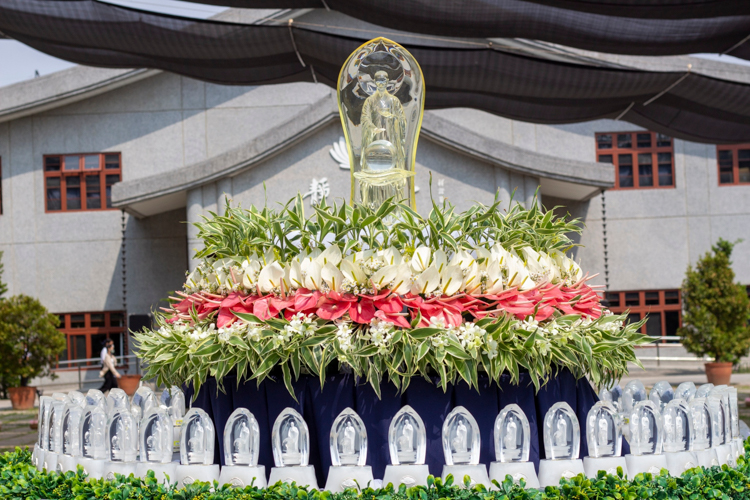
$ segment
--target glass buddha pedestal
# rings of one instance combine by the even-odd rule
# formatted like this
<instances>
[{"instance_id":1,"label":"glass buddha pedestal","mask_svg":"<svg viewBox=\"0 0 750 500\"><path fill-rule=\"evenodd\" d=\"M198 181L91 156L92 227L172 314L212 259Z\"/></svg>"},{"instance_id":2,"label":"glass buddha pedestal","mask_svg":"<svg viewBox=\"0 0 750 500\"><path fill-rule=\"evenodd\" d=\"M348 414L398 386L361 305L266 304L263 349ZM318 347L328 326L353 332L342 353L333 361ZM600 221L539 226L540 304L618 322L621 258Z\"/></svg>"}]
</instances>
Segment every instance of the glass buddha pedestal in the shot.
<instances>
[{"instance_id":1,"label":"glass buddha pedestal","mask_svg":"<svg viewBox=\"0 0 750 500\"><path fill-rule=\"evenodd\" d=\"M469 487L473 488L476 484L482 484L489 489L490 482L486 466L479 463L479 457L481 445L480 431L476 421L472 415L462 406L456 406L447 416L442 427L442 442L446 465L443 467L442 476L444 481L448 475L454 476L454 484L465 485L464 477L469 476Z\"/></svg>"},{"instance_id":2,"label":"glass buddha pedestal","mask_svg":"<svg viewBox=\"0 0 750 500\"><path fill-rule=\"evenodd\" d=\"M345 408L333 422L330 433L329 445L332 465L329 469L325 489L332 492L342 492L349 488L366 488L373 480L372 468L366 464L367 452L367 435L364 423L357 413L350 408Z\"/></svg>"},{"instance_id":3,"label":"glass buddha pedestal","mask_svg":"<svg viewBox=\"0 0 750 500\"><path fill-rule=\"evenodd\" d=\"M690 408L683 399L674 399L666 404L662 412L663 434L664 438L663 447L667 463L667 468L672 476L679 477L685 471L698 466L698 459L694 451L695 431Z\"/></svg>"},{"instance_id":4,"label":"glass buddha pedestal","mask_svg":"<svg viewBox=\"0 0 750 500\"><path fill-rule=\"evenodd\" d=\"M279 481L287 483L295 482L299 485L318 489L318 485L314 467L309 464L309 432L307 424L299 413L291 408L286 408L279 415L275 421L272 431L272 445L275 464L270 473L269 484L274 484Z\"/></svg>"},{"instance_id":5,"label":"glass buddha pedestal","mask_svg":"<svg viewBox=\"0 0 750 500\"><path fill-rule=\"evenodd\" d=\"M412 407L406 405L399 410L393 418L389 426L388 441L391 464L386 466L383 481L384 486L392 483L396 489L402 484L408 487L419 485L426 486L430 468L425 464L426 446L426 434L423 420Z\"/></svg>"},{"instance_id":6,"label":"glass buddha pedestal","mask_svg":"<svg viewBox=\"0 0 750 500\"><path fill-rule=\"evenodd\" d=\"M79 434L81 441L81 455L78 462L83 468L90 479L102 479L104 472L104 466L107 455L106 436L107 416L105 406L98 398L86 399L90 402L84 409L83 414L80 420Z\"/></svg>"},{"instance_id":7,"label":"glass buddha pedestal","mask_svg":"<svg viewBox=\"0 0 750 500\"><path fill-rule=\"evenodd\" d=\"M638 402L630 413L627 420L624 424L629 430L629 441L631 453L625 457L630 478L640 473L649 473L658 475L662 468L667 469L666 457L662 453L662 417L655 402L648 400Z\"/></svg>"},{"instance_id":8,"label":"glass buddha pedestal","mask_svg":"<svg viewBox=\"0 0 750 500\"><path fill-rule=\"evenodd\" d=\"M44 438L46 443L44 462L43 468L50 472L57 471L58 459L61 452L62 441L59 435L61 431L61 422L65 407L68 401L67 396L61 393L52 393L53 401L50 408L50 411L45 421L45 434Z\"/></svg>"},{"instance_id":9,"label":"glass buddha pedestal","mask_svg":"<svg viewBox=\"0 0 750 500\"><path fill-rule=\"evenodd\" d=\"M580 443L580 426L576 414L566 402L558 402L551 407L545 415L543 427L543 436L546 459L540 461L538 478L542 488L558 485L561 478L570 478L585 472L582 461L579 457Z\"/></svg>"},{"instance_id":10,"label":"glass buddha pedestal","mask_svg":"<svg viewBox=\"0 0 750 500\"><path fill-rule=\"evenodd\" d=\"M629 474L625 458L621 456L622 433L618 415L611 403L599 401L590 410L586 419L586 436L589 453L583 460L583 464L586 475L590 478L596 478L599 471L603 470L609 474L617 475L617 468L621 467L624 474Z\"/></svg>"},{"instance_id":11,"label":"glass buddha pedestal","mask_svg":"<svg viewBox=\"0 0 750 500\"><path fill-rule=\"evenodd\" d=\"M494 426L494 441L496 461L490 463L489 476L491 481L495 480L499 483L503 482L509 474L515 483L524 480L527 488L539 488L539 482L533 462L529 462L530 444L530 428L528 420L522 409L517 404L509 404L503 408L496 418ZM490 487L495 488L494 484Z\"/></svg>"},{"instance_id":12,"label":"glass buddha pedestal","mask_svg":"<svg viewBox=\"0 0 750 500\"><path fill-rule=\"evenodd\" d=\"M117 409L109 415L106 427L107 460L104 465L103 473L105 479L111 480L115 478L115 474L121 474L127 477L136 473L136 466L138 434L138 422L128 409Z\"/></svg>"},{"instance_id":13,"label":"glass buddha pedestal","mask_svg":"<svg viewBox=\"0 0 750 500\"><path fill-rule=\"evenodd\" d=\"M729 394L725 385L720 385L712 388L709 393L707 399L712 425L712 447L716 452L718 460L720 466L726 464L732 467L735 463L731 445L731 429L729 411Z\"/></svg>"},{"instance_id":14,"label":"glass buddha pedestal","mask_svg":"<svg viewBox=\"0 0 750 500\"><path fill-rule=\"evenodd\" d=\"M80 438L80 422L84 409L81 404L85 402L84 396L76 391L76 396L65 405L63 416L61 423L61 453L58 458L58 470L63 473L76 470L81 447Z\"/></svg>"},{"instance_id":15,"label":"glass buddha pedestal","mask_svg":"<svg viewBox=\"0 0 750 500\"><path fill-rule=\"evenodd\" d=\"M719 465L718 458L715 450L712 446L712 433L711 416L708 404L707 399L703 397L693 397L688 404L690 409L694 432L694 438L692 444L692 450L696 456L698 465L707 468Z\"/></svg>"},{"instance_id":16,"label":"glass buddha pedestal","mask_svg":"<svg viewBox=\"0 0 750 500\"><path fill-rule=\"evenodd\" d=\"M199 408L192 408L184 417L181 429L180 458L180 464L176 466L175 477L179 488L192 483L197 480L207 482L218 480L220 472L219 464L214 464L215 429L212 421L205 411Z\"/></svg>"},{"instance_id":17,"label":"glass buddha pedestal","mask_svg":"<svg viewBox=\"0 0 750 500\"><path fill-rule=\"evenodd\" d=\"M48 434L45 430L45 423L48 419L52 404L53 398L49 396L41 396L40 399L38 417L37 423L38 437L32 453L32 464L41 472L44 467L44 458L47 445L45 438Z\"/></svg>"},{"instance_id":18,"label":"glass buddha pedestal","mask_svg":"<svg viewBox=\"0 0 750 500\"><path fill-rule=\"evenodd\" d=\"M229 417L225 426L223 439L224 445L224 466L220 468L219 485L229 484L233 486L243 488L252 485L262 488L267 486L264 465L258 465L259 443L259 425L253 414L244 408L237 408Z\"/></svg>"},{"instance_id":19,"label":"glass buddha pedestal","mask_svg":"<svg viewBox=\"0 0 750 500\"><path fill-rule=\"evenodd\" d=\"M139 438L140 459L136 466L135 476L145 479L150 469L154 471L156 479L161 483L166 482L168 477L171 482L176 476L176 468L177 464L172 462L173 432L173 428L171 419L166 408L160 407L153 407L147 411L140 423Z\"/></svg>"}]
</instances>

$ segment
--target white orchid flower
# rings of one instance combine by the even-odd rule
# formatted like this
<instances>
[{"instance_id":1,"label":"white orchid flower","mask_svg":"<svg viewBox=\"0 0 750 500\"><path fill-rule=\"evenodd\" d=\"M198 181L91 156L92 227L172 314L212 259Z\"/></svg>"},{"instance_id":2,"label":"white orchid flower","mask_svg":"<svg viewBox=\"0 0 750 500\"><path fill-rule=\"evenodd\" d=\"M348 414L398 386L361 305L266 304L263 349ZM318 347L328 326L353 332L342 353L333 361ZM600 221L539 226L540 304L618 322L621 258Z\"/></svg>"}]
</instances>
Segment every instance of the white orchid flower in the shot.
<instances>
[{"instance_id":1,"label":"white orchid flower","mask_svg":"<svg viewBox=\"0 0 750 500\"><path fill-rule=\"evenodd\" d=\"M423 272L417 276L411 288L412 293L417 294L430 294L440 286L440 274L435 265L431 265Z\"/></svg>"},{"instance_id":2,"label":"white orchid flower","mask_svg":"<svg viewBox=\"0 0 750 500\"><path fill-rule=\"evenodd\" d=\"M321 273L321 277L324 282L328 284L329 289L337 292L341 291L341 287L344 277L341 271L333 264L330 262L325 264L322 268Z\"/></svg>"},{"instance_id":3,"label":"white orchid flower","mask_svg":"<svg viewBox=\"0 0 750 500\"><path fill-rule=\"evenodd\" d=\"M258 282L261 292L267 293L272 291L276 288L280 288L282 284L282 279L285 273L284 270L278 262L273 262L262 269L259 275Z\"/></svg>"},{"instance_id":4,"label":"white orchid flower","mask_svg":"<svg viewBox=\"0 0 750 500\"><path fill-rule=\"evenodd\" d=\"M332 245L324 250L316 259L322 266L329 264L336 266L341 262L342 256L340 248L336 245Z\"/></svg>"},{"instance_id":5,"label":"white orchid flower","mask_svg":"<svg viewBox=\"0 0 750 500\"><path fill-rule=\"evenodd\" d=\"M464 277L461 267L457 265L449 265L444 267L442 272L440 274L440 287L443 295L452 295L459 291L463 283Z\"/></svg>"},{"instance_id":6,"label":"white orchid flower","mask_svg":"<svg viewBox=\"0 0 750 500\"><path fill-rule=\"evenodd\" d=\"M420 273L424 271L429 267L431 259L431 255L432 251L430 247L424 246L418 246L415 250L413 255L411 259L411 267L416 273Z\"/></svg>"}]
</instances>

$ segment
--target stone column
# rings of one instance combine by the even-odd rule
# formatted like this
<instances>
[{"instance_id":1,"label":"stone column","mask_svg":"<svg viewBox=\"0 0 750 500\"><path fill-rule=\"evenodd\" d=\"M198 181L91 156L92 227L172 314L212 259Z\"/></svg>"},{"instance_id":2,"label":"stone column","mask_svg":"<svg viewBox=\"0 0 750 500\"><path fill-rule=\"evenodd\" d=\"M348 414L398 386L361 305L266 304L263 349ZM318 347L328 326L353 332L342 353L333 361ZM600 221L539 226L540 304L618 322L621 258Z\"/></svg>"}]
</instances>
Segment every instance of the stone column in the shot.
<instances>
[{"instance_id":1,"label":"stone column","mask_svg":"<svg viewBox=\"0 0 750 500\"><path fill-rule=\"evenodd\" d=\"M499 196L502 201L500 208L502 210L507 210L509 207L509 202L512 191L510 184L510 175L508 171L500 167L496 166L494 167L496 188L499 193Z\"/></svg>"},{"instance_id":2,"label":"stone column","mask_svg":"<svg viewBox=\"0 0 750 500\"><path fill-rule=\"evenodd\" d=\"M194 258L195 252L202 247L202 241L197 238L198 230L193 224L201 221L201 216L203 212L203 197L202 188L198 187L187 192L187 210L186 208L188 226L187 229L187 247L189 267L190 271L194 270L200 260Z\"/></svg>"}]
</instances>

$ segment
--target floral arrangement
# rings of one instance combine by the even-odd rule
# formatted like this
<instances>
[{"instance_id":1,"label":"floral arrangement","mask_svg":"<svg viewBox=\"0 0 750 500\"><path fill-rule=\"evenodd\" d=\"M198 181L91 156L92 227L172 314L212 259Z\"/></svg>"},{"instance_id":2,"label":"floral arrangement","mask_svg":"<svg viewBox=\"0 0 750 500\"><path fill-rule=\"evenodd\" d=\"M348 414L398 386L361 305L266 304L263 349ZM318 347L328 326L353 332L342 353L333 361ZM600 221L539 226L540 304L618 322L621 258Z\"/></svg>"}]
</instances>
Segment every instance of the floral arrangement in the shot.
<instances>
[{"instance_id":1,"label":"floral arrangement","mask_svg":"<svg viewBox=\"0 0 750 500\"><path fill-rule=\"evenodd\" d=\"M504 214L497 199L491 206L477 205L458 215L451 205L435 206L426 219L407 206L388 201L375 211L362 206L316 206L313 218L305 218L300 196L279 210L227 208L224 216L214 215L197 226L205 247L196 254L202 261L187 277L183 290L170 297L171 305L156 315L158 329L135 333L138 354L161 384L192 382L197 390L209 375L220 380L233 369L240 379L264 380L278 366L291 394L292 380L304 372L318 375L322 385L328 368L334 361L370 383L379 395L383 376L403 391L413 376L438 374L442 388L461 379L475 387L482 371L496 382L506 370L517 383L522 369L528 372L537 390L557 368L564 367L600 386L626 374L628 361L637 362L632 347L650 341L638 331L641 323L625 325L625 317L606 311L578 265L564 253L573 246L569 234L581 231L581 224L541 210L535 204L528 210L516 203Z\"/></svg>"}]
</instances>

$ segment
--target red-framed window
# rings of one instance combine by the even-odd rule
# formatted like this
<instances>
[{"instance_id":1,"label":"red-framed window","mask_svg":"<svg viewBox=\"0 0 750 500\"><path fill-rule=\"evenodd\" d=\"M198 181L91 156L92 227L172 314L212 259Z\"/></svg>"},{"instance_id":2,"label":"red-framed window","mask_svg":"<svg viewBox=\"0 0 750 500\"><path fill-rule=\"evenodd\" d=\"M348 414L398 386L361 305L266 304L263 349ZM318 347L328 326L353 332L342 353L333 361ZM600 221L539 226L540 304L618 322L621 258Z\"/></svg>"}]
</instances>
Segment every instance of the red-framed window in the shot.
<instances>
[{"instance_id":1,"label":"red-framed window","mask_svg":"<svg viewBox=\"0 0 750 500\"><path fill-rule=\"evenodd\" d=\"M717 156L718 182L719 186L730 185L750 184L750 144L740 144L736 145L721 145L717 146Z\"/></svg>"},{"instance_id":2,"label":"red-framed window","mask_svg":"<svg viewBox=\"0 0 750 500\"><path fill-rule=\"evenodd\" d=\"M108 339L114 340L116 356L127 355L127 328L125 314L120 311L107 311L105 312L84 312L59 314L60 323L59 330L66 334L66 348L59 357L58 361L97 358L97 361L88 363L88 368L100 368L99 359L104 342ZM66 369L69 364L60 364L57 368Z\"/></svg>"},{"instance_id":3,"label":"red-framed window","mask_svg":"<svg viewBox=\"0 0 750 500\"><path fill-rule=\"evenodd\" d=\"M660 133L646 131L636 132L616 132L596 133L597 162L614 164L616 173L616 180L614 189L638 189L671 188L675 187L674 162L673 139Z\"/></svg>"},{"instance_id":4,"label":"red-framed window","mask_svg":"<svg viewBox=\"0 0 750 500\"><path fill-rule=\"evenodd\" d=\"M111 209L111 186L121 180L121 157L119 153L88 153L84 154L44 155L45 197L45 211L49 213L86 211Z\"/></svg>"},{"instance_id":5,"label":"red-framed window","mask_svg":"<svg viewBox=\"0 0 750 500\"><path fill-rule=\"evenodd\" d=\"M636 322L648 316L647 322L643 325L641 332L654 337L673 336L677 335L677 330L681 325L681 295L678 289L665 290L619 291L605 293L605 299L613 312L619 314L629 311L628 321Z\"/></svg>"}]
</instances>

